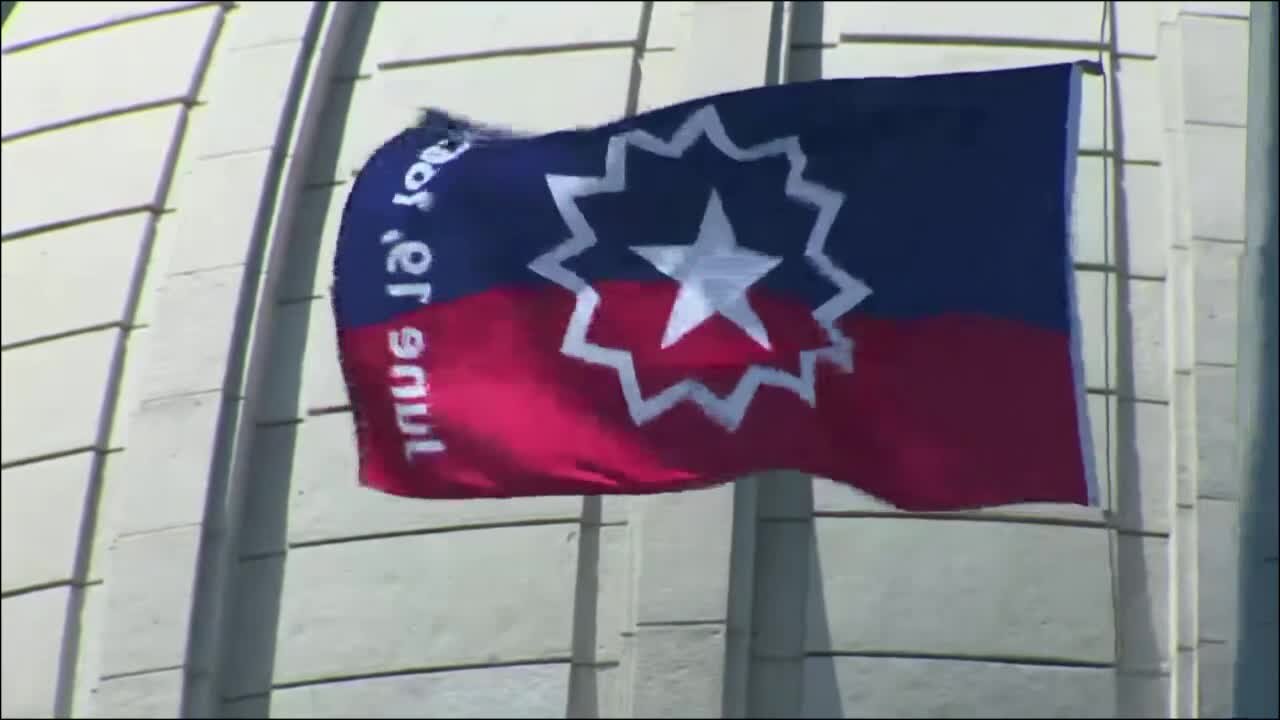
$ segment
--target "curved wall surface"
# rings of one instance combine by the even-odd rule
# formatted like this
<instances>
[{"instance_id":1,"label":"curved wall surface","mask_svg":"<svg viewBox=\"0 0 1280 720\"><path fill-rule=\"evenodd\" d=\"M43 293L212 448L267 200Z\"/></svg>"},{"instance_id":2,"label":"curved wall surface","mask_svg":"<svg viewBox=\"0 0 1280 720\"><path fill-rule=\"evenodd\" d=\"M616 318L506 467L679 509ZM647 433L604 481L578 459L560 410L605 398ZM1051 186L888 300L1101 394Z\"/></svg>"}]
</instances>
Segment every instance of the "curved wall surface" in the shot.
<instances>
[{"instance_id":1,"label":"curved wall surface","mask_svg":"<svg viewBox=\"0 0 1280 720\"><path fill-rule=\"evenodd\" d=\"M1235 270L1243 235L1247 2L694 2L522 3L22 2L3 22L2 172L3 716L29 716L913 716L1229 716L1236 607ZM1087 77L1075 223L1089 400L1106 508L1031 507L933 516L900 513L826 480L783 473L671 497L451 502L402 501L357 488L350 412L339 375L327 293L337 218L354 172L373 149L429 104L530 131L591 124L706 93L774 81L991 68L1079 59L1101 60L1106 77Z\"/></svg>"}]
</instances>

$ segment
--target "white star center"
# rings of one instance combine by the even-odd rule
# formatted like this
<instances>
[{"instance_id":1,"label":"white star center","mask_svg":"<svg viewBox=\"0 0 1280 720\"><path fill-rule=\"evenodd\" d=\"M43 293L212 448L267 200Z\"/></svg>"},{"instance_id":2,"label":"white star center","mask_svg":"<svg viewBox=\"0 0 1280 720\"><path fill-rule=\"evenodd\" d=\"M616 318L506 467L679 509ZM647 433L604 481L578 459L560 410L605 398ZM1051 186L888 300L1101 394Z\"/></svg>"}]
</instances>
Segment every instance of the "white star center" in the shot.
<instances>
[{"instance_id":1,"label":"white star center","mask_svg":"<svg viewBox=\"0 0 1280 720\"><path fill-rule=\"evenodd\" d=\"M781 258L770 256L738 245L717 192L713 189L695 242L691 245L664 245L631 247L633 251L645 258L657 269L679 283L679 289L664 334L661 347L667 348L714 315L719 314L734 323L763 348L770 349L771 345L763 323L748 302L746 291L781 262Z\"/></svg>"}]
</instances>

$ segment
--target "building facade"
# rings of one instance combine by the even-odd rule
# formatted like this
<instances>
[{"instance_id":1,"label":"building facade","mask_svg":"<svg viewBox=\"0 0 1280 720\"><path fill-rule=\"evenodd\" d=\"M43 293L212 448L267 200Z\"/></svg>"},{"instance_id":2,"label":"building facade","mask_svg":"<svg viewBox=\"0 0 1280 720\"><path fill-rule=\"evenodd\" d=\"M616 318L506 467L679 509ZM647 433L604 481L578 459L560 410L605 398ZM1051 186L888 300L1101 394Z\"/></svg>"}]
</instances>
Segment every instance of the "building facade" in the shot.
<instances>
[{"instance_id":1,"label":"building facade","mask_svg":"<svg viewBox=\"0 0 1280 720\"><path fill-rule=\"evenodd\" d=\"M2 160L3 426L3 716L491 716L551 717L894 716L1224 717L1230 715L1237 610L1236 269L1243 239L1248 2L278 2L20 2L2 24ZM357 488L351 418L339 371L327 292L338 218L354 173L375 147L430 105L533 132L597 123L704 94L773 82L982 69L1079 60L1099 61L1105 76L1086 76L1076 203L1076 266L1094 440L1104 508L1022 507L936 516L901 513L824 479L779 472L710 490L665 496L417 503Z\"/></svg>"}]
</instances>

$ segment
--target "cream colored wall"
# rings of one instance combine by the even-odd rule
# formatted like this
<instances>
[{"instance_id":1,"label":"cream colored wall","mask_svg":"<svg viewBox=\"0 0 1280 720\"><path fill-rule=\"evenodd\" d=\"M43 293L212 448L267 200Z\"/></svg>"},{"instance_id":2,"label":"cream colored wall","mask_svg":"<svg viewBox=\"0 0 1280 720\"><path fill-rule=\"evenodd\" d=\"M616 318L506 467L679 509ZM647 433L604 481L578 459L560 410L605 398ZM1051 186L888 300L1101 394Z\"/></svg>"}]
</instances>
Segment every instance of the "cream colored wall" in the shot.
<instances>
[{"instance_id":1,"label":"cream colored wall","mask_svg":"<svg viewBox=\"0 0 1280 720\"><path fill-rule=\"evenodd\" d=\"M221 21L222 8L208 2L170 13L179 3L72 3L18 8L3 26L3 101L0 105L3 219L0 264L3 317L2 385L3 489L3 711L6 716L63 715L83 704L97 680L94 657L104 609L107 548L115 533L103 510L126 484L131 413L154 325L145 297L153 291L155 258L165 252L155 234L175 212L170 187L191 104L198 98L211 41ZM82 34L78 28L106 27ZM150 47L151 59L137 50Z\"/></svg>"},{"instance_id":2,"label":"cream colored wall","mask_svg":"<svg viewBox=\"0 0 1280 720\"><path fill-rule=\"evenodd\" d=\"M1234 268L1242 240L1246 3L1123 2L1103 26L1104 3L791 3L775 17L771 3L21 3L2 29L3 244L3 710L5 715L502 715L1026 715L1224 717L1229 711L1235 605ZM1022 508L936 517L901 514L829 481L772 476L708 491L663 497L414 503L356 488L350 418L339 376L327 292L338 215L353 173L376 146L429 104L533 131L590 124L702 94L762 83L775 68L787 79L936 72L1083 59L1101 59L1108 77L1087 79L1077 198L1077 263L1090 404L1107 508ZM789 38L790 51L770 56L771 32Z\"/></svg>"}]
</instances>

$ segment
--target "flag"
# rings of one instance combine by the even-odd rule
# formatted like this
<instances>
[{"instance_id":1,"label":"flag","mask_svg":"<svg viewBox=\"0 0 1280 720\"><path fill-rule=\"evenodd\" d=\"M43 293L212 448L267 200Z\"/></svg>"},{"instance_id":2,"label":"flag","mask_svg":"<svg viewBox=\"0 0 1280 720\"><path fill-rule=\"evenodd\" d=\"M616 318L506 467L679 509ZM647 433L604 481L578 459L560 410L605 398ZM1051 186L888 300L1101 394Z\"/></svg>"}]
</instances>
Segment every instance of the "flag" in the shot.
<instances>
[{"instance_id":1,"label":"flag","mask_svg":"<svg viewBox=\"0 0 1280 720\"><path fill-rule=\"evenodd\" d=\"M397 496L448 498L667 492L707 486L759 471L789 469L835 479L909 511L949 510L1026 502L1095 503L1069 240L1080 87L1078 67L1065 65L907 78L840 79L751 89L694 100L597 127L527 135L480 126L436 110L384 144L357 174L344 209L336 255L333 297L340 357L354 414L361 484Z\"/></svg>"}]
</instances>

